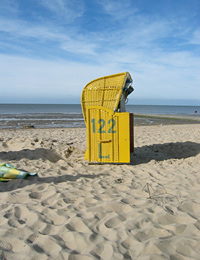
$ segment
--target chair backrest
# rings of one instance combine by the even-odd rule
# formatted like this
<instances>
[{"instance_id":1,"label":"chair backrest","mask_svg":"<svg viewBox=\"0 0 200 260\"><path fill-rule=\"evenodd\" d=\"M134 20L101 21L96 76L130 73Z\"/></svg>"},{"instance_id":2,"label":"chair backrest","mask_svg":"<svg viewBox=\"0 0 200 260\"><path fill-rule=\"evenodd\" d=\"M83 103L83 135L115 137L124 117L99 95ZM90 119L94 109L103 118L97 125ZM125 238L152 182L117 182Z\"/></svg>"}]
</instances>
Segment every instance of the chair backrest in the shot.
<instances>
[{"instance_id":1,"label":"chair backrest","mask_svg":"<svg viewBox=\"0 0 200 260\"><path fill-rule=\"evenodd\" d=\"M122 72L124 73L120 73L103 77L94 80L88 83L84 88L82 92L81 101L82 109L85 122L86 124L87 120L87 112L86 114L87 107L94 106L100 106L109 109L113 111L113 113L117 111L119 104L120 101L122 97L122 94L127 82L131 83L132 81L131 75L127 72ZM127 95L125 95L125 100L127 97Z\"/></svg>"}]
</instances>

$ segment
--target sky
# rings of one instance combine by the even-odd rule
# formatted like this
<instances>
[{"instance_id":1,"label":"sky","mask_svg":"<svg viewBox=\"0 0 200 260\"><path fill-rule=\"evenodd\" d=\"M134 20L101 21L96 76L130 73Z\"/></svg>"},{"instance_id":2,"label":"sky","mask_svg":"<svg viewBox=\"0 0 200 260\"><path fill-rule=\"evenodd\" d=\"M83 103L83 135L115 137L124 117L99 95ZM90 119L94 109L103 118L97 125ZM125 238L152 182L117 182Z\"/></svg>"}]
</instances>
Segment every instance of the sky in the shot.
<instances>
[{"instance_id":1,"label":"sky","mask_svg":"<svg viewBox=\"0 0 200 260\"><path fill-rule=\"evenodd\" d=\"M81 93L86 84L96 78L112 74L128 71L132 75L134 91L129 98L129 104L148 104L187 105L200 105L200 0L54 0L0 0L0 83L1 103L80 103Z\"/></svg>"}]
</instances>

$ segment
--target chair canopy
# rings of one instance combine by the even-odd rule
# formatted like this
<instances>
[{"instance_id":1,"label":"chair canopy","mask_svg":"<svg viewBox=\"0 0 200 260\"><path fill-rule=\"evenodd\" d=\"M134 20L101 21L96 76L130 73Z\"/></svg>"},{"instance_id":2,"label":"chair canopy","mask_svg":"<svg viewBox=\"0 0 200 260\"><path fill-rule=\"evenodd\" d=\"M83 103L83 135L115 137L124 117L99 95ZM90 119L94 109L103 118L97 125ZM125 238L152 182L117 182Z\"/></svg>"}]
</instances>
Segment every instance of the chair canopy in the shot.
<instances>
[{"instance_id":1,"label":"chair canopy","mask_svg":"<svg viewBox=\"0 0 200 260\"><path fill-rule=\"evenodd\" d=\"M129 86L131 86L132 80L131 75L127 72L122 72L124 73L120 73L103 77L94 80L88 83L84 88L82 92L81 101L82 109L85 122L87 121L86 115L86 111L87 107L94 106L103 107L109 109L114 112L117 111L119 103L123 93L124 93L125 99L126 99L129 94L133 91L133 88Z\"/></svg>"}]
</instances>

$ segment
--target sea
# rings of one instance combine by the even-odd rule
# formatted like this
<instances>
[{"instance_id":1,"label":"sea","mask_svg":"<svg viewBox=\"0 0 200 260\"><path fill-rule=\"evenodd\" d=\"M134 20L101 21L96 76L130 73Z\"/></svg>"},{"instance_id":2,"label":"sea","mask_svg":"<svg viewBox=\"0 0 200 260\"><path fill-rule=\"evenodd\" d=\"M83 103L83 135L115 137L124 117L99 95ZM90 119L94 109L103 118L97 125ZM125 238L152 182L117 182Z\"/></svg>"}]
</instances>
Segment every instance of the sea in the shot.
<instances>
[{"instance_id":1,"label":"sea","mask_svg":"<svg viewBox=\"0 0 200 260\"><path fill-rule=\"evenodd\" d=\"M33 128L60 128L81 127L85 127L81 106L80 104L0 104L0 129L4 129ZM126 105L126 111L132 113L139 115L155 115L185 116L193 118L196 117L200 118L200 106L177 106L155 105ZM143 119L143 124L152 124L154 120ZM141 118L135 117L135 122Z\"/></svg>"}]
</instances>

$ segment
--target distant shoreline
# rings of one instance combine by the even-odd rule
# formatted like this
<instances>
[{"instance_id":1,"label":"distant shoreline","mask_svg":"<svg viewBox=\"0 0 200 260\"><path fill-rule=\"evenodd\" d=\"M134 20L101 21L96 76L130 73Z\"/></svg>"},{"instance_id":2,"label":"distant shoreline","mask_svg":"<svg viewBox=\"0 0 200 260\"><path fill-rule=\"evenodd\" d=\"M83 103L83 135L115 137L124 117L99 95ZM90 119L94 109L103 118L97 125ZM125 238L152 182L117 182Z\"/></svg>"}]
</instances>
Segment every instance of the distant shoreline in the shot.
<instances>
[{"instance_id":1,"label":"distant shoreline","mask_svg":"<svg viewBox=\"0 0 200 260\"><path fill-rule=\"evenodd\" d=\"M30 128L41 129L64 128L84 128L85 126L84 120L82 114L59 114L53 113L55 114L29 115L14 115L10 116L4 115L0 115L0 129L23 129ZM134 125L137 126L163 125L191 124L200 124L200 115L197 114L188 116L189 115L174 115L142 114L134 114Z\"/></svg>"},{"instance_id":2,"label":"distant shoreline","mask_svg":"<svg viewBox=\"0 0 200 260\"><path fill-rule=\"evenodd\" d=\"M200 115L193 115L189 116L183 115L171 115L145 114L134 114L135 124L136 125L164 125L183 124L200 124Z\"/></svg>"}]
</instances>

